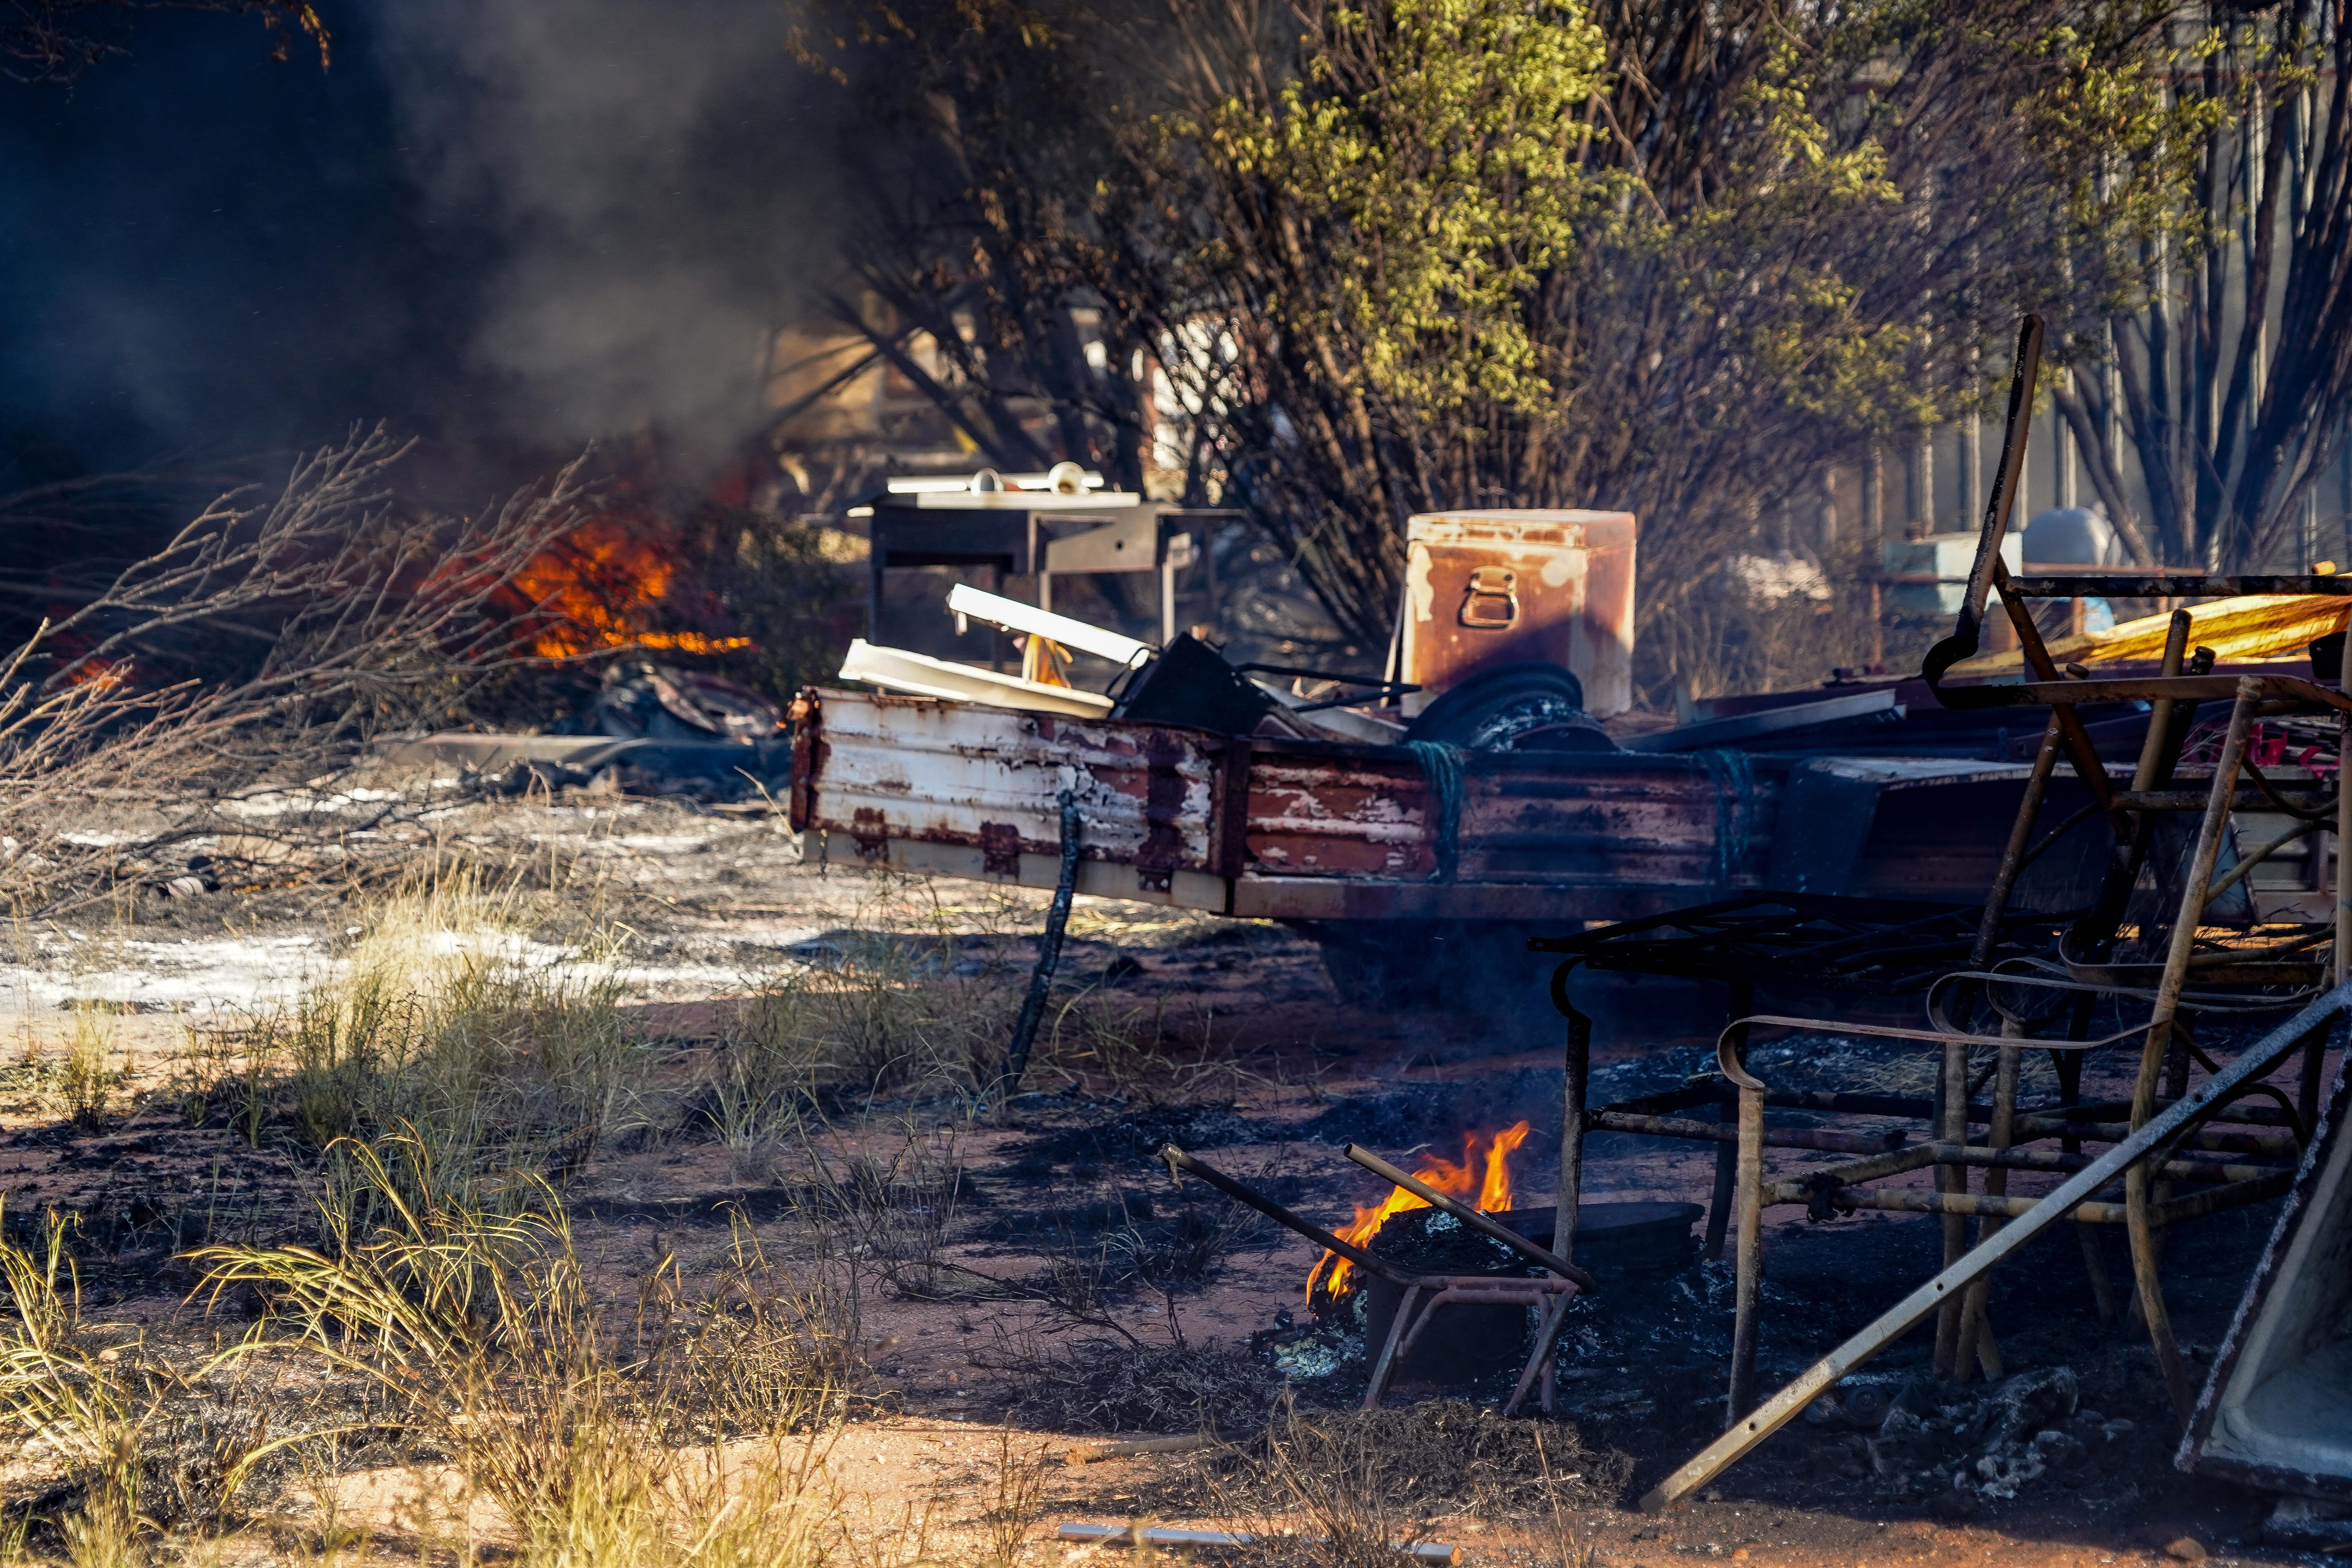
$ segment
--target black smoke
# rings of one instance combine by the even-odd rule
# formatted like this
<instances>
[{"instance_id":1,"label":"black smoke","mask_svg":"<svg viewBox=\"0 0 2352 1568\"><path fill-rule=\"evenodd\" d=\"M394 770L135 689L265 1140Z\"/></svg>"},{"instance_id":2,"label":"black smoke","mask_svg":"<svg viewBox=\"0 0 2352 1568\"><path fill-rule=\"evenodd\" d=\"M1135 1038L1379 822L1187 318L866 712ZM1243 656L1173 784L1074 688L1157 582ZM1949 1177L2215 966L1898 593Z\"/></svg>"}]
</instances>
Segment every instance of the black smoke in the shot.
<instances>
[{"instance_id":1,"label":"black smoke","mask_svg":"<svg viewBox=\"0 0 2352 1568\"><path fill-rule=\"evenodd\" d=\"M129 37L131 51L66 87L0 83L0 489L75 473L263 453L332 438L352 423L383 419L427 439L436 470L463 484L506 478L592 438L656 437L673 463L712 467L757 430L761 343L825 272L833 241L826 132L807 73L789 58L784 9L760 0L543 0L492 6L462 0L350 0L322 9L335 35L332 68L297 49L280 62L258 25L211 16L146 16Z\"/></svg>"}]
</instances>

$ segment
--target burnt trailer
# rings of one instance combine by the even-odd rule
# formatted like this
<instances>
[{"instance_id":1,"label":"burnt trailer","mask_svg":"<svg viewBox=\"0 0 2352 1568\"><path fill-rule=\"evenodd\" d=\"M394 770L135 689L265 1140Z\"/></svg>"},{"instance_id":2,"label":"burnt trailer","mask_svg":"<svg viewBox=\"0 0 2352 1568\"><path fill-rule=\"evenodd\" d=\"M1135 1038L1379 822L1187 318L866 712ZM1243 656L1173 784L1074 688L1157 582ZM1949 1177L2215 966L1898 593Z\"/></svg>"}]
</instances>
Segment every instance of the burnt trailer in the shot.
<instances>
[{"instance_id":1,"label":"burnt trailer","mask_svg":"<svg viewBox=\"0 0 2352 1568\"><path fill-rule=\"evenodd\" d=\"M1669 731L1603 724L1630 708L1636 520L1612 510L1469 510L1412 518L1396 634L1381 679L1226 660L1213 640L1174 632L1165 605L1158 645L1055 614L1043 584L1034 605L960 584L943 607L965 636L977 625L1025 638L1021 676L859 640L841 675L884 689L809 689L795 705L790 817L819 858L1298 923L1319 942L1342 988L1404 1002L1427 994L1449 951L1475 958L1491 983L1515 946L1497 928L1622 923L1763 889L1936 905L1976 904L2000 866L2039 739L2000 715L1945 714L1918 680L1861 683L1706 703ZM2058 913L2086 900L2112 842L2105 817L2085 810L2037 857L2018 898L2026 909ZM877 573L905 563L918 533L945 552L952 507L1017 510L1034 499L978 489L876 500ZM1106 692L1076 689L1055 672L1051 650L1087 657L1115 672ZM2116 704L2084 718L2136 745L2146 705ZM2056 784L2053 805L2071 814L2090 803L2079 782ZM1071 494L1055 504L1088 507L1137 499Z\"/></svg>"},{"instance_id":2,"label":"burnt trailer","mask_svg":"<svg viewBox=\"0 0 2352 1568\"><path fill-rule=\"evenodd\" d=\"M1077 892L1309 926L1351 979L1391 952L1418 967L1427 958L1379 922L1420 921L1433 928L1635 920L1746 890L1770 889L1932 902L1975 901L1996 868L2030 768L2003 757L1874 756L1715 748L1691 752L1509 752L1218 734L1169 724L1036 712L929 698L812 688L797 705L789 816L815 857L927 874L1050 889L1060 875L1062 795L1071 795L1080 822ZM2092 814L2036 860L2020 897L2027 906L2062 911L2079 903L2107 851L2106 826Z\"/></svg>"}]
</instances>

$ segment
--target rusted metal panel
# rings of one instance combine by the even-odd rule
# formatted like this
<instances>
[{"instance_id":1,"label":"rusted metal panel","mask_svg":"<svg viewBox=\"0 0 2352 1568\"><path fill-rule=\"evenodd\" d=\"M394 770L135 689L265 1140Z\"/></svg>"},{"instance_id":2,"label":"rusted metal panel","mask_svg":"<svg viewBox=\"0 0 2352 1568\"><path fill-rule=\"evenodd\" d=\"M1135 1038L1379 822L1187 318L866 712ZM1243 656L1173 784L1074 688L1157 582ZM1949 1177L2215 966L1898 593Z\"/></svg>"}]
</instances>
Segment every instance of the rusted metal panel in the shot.
<instances>
[{"instance_id":1,"label":"rusted metal panel","mask_svg":"<svg viewBox=\"0 0 2352 1568\"><path fill-rule=\"evenodd\" d=\"M1487 883L1624 884L1638 887L1676 887L1693 892L1755 887L1768 858L1781 777L1777 763L1727 765L1717 756L1606 756L1473 755L1466 758L1457 879Z\"/></svg>"},{"instance_id":2,"label":"rusted metal panel","mask_svg":"<svg viewBox=\"0 0 2352 1568\"><path fill-rule=\"evenodd\" d=\"M1636 521L1631 513L1585 510L1470 510L1417 516L1410 520L1402 678L1435 693L1497 665L1531 660L1548 661L1573 670L1584 686L1586 710L1601 716L1621 712L1630 706ZM1412 711L1426 696L1406 702Z\"/></svg>"},{"instance_id":3,"label":"rusted metal panel","mask_svg":"<svg viewBox=\"0 0 2352 1568\"><path fill-rule=\"evenodd\" d=\"M1056 792L1076 788L1086 820L1086 858L1133 869L1087 875L1082 889L1270 918L1626 918L1685 902L1696 893L1754 886L1767 858L1779 773L1686 756L1465 756L1454 876L1441 883L1436 841L1443 817L1419 761L1404 749L1265 739L1238 742L1164 726L1069 718L828 689L801 703L793 824L847 837L856 854L876 863L1028 883L1043 878L1056 851Z\"/></svg>"},{"instance_id":4,"label":"rusted metal panel","mask_svg":"<svg viewBox=\"0 0 2352 1568\"><path fill-rule=\"evenodd\" d=\"M1247 874L1407 879L1427 879L1436 865L1425 776L1408 752L1383 757L1328 752L1301 755L1264 741L1254 747L1248 793Z\"/></svg>"},{"instance_id":5,"label":"rusted metal panel","mask_svg":"<svg viewBox=\"0 0 2352 1568\"><path fill-rule=\"evenodd\" d=\"M1465 755L1455 881L1495 884L1629 884L1699 889L1752 886L1768 853L1778 779L1773 769L1731 776L1701 758L1579 755L1574 758ZM1250 783L1249 875L1423 881L1437 869L1429 782L1411 754L1380 749L1338 757L1261 741Z\"/></svg>"},{"instance_id":6,"label":"rusted metal panel","mask_svg":"<svg viewBox=\"0 0 2352 1568\"><path fill-rule=\"evenodd\" d=\"M1052 887L1057 864L1058 790L1077 789L1087 826L1079 890L1253 918L1302 920L1631 921L1748 889L1784 886L1792 862L1833 868L1855 886L1933 900L1981 896L1985 834L2011 816L2024 771L2006 764L1938 760L1792 759L1739 754L1464 754L1451 878L1442 877L1436 840L1445 815L1418 759L1402 748L1269 738L1237 740L1158 725L1033 714L950 702L830 690L810 693L798 709L792 820L833 836L824 852L911 871ZM1829 770L1862 792L1833 810L1789 813L1793 780Z\"/></svg>"},{"instance_id":7,"label":"rusted metal panel","mask_svg":"<svg viewBox=\"0 0 2352 1568\"><path fill-rule=\"evenodd\" d=\"M942 701L827 689L805 697L793 794L794 826L847 836L866 858L883 859L896 840L963 846L982 850L990 875L1013 875L1021 855L1058 853L1058 793L1076 791L1086 826L1083 854L1089 859L1123 862L1157 874L1211 869L1212 794L1222 739L1171 727L1130 725Z\"/></svg>"}]
</instances>

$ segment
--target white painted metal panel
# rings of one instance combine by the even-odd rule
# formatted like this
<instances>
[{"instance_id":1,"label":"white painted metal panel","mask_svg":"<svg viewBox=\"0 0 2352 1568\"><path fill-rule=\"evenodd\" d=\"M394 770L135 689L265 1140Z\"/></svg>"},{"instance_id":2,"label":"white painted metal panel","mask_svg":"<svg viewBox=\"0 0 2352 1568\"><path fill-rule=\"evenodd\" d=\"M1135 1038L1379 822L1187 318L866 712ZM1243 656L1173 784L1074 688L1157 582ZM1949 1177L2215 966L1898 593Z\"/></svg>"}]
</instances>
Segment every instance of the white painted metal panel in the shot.
<instances>
[{"instance_id":1,"label":"white painted metal panel","mask_svg":"<svg viewBox=\"0 0 2352 1568\"><path fill-rule=\"evenodd\" d=\"M1012 874L1020 854L1054 854L1059 849L1059 792L1075 790L1083 820L1085 857L1132 863L1155 873L1208 869L1211 857L1212 787L1218 738L1171 728L1013 711L971 704L826 690L812 736L823 752L807 813L810 826L849 836L878 857L892 839L980 846Z\"/></svg>"}]
</instances>

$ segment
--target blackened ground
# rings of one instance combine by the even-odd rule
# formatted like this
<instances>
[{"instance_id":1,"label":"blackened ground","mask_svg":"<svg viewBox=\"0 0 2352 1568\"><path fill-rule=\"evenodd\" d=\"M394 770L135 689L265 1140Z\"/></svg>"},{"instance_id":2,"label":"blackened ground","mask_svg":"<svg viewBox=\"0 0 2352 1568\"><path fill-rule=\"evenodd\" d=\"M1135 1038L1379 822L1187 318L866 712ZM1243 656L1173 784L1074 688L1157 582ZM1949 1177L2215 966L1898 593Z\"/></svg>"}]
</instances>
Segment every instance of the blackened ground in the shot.
<instances>
[{"instance_id":1,"label":"blackened ground","mask_svg":"<svg viewBox=\"0 0 2352 1568\"><path fill-rule=\"evenodd\" d=\"M1304 1297L1318 1248L1189 1182L1176 1187L1152 1154L1165 1142L1192 1149L1328 1227L1381 1201L1382 1186L1339 1152L1353 1141L1410 1168L1423 1151L1459 1160L1463 1134L1531 1121L1515 1172L1517 1205L1550 1204L1559 1122L1559 1021L1517 959L1433 1010L1387 1010L1333 984L1316 944L1297 931L1083 900L1055 998L1057 1019L1107 1019L1137 1038L1119 1074L1039 1069L1012 1103L990 1110L945 1093L824 1104L835 1149L884 1160L918 1140L960 1164L936 1257L860 1279L870 1408L932 1432L1003 1422L1045 1436L1254 1428L1289 1405L1315 1419L1358 1405L1366 1375L1361 1335L1316 1325ZM2011 1386L1936 1384L1923 1327L1863 1372L1874 1390L1793 1425L1722 1478L1717 1498L1658 1522L1624 1512L1633 1499L1720 1430L1732 1310L1728 1266L1694 1255L1660 1270L1610 1270L1570 1311L1556 1418L1502 1424L1563 1438L1542 1454L1592 1457L1577 1526L1622 1561L1772 1551L1847 1563L2031 1554L2084 1567L2193 1534L2216 1552L2256 1534L2264 1500L2173 1471L2173 1430L2140 1330L2099 1320L2077 1231L2059 1226L1994 1276L1989 1316ZM568 1193L583 1251L614 1300L628 1302L666 1259L722 1258L740 1221L782 1260L809 1258L843 1220L803 1170L746 1170L717 1144L688 1087L703 1081L730 999L764 973L816 972L887 952L908 986L1025 984L1043 899L800 864L771 825L673 808L587 806L483 808L466 832L579 837L582 858L612 865L603 907L633 931L645 1031L668 1043L663 1079L681 1093L661 1127L601 1150ZM202 1238L314 1238L304 1169L170 1088L184 1018L137 1014L122 1025L141 1079L95 1131L71 1125L26 1074L0 1069L0 1179L11 1224L49 1204L79 1213L87 1300L130 1318L212 1334L176 1255ZM34 945L5 979L47 1002L25 1027L54 1055L73 998L119 997L124 985L243 985L299 936L326 963L347 910L214 896L141 904L118 940ZM1930 1216L1861 1215L1817 1225L1779 1208L1768 1215L1762 1382L1771 1388L1936 1271L1941 1228ZM1706 986L1612 984L1595 1007L1594 1100L1655 1092L1708 1069L1724 999ZM2176 1328L2194 1356L2218 1342L2276 1209L2265 1205L2185 1226L2167 1237L2166 1281ZM1847 1036L1759 1037L1750 1066L1782 1086L1924 1093L1933 1068L1921 1053ZM1606 1134L1588 1141L1588 1200L1708 1201L1715 1146ZM1092 1517L1167 1502L1172 1460L1071 1473L1055 1507ZM1443 1395L1492 1412L1512 1382L1507 1369L1465 1389L1401 1389L1394 1405ZM2129 1298L2120 1236L2092 1230L2117 1295ZM2122 1058L2094 1064L2088 1093L2111 1095L2123 1081ZM1478 1555L1483 1506L1464 1490L1458 1529ZM1775 1178L1830 1162L1775 1150Z\"/></svg>"}]
</instances>

